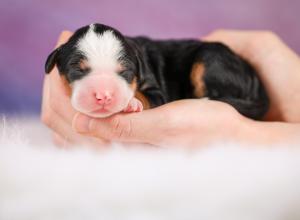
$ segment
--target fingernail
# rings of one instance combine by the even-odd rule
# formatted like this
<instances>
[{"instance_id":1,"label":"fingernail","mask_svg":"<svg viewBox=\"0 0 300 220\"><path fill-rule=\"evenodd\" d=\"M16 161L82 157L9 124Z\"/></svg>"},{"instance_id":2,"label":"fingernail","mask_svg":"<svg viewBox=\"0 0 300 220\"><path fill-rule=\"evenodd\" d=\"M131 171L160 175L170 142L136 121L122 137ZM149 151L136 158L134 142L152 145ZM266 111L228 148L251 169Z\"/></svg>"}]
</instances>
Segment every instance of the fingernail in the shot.
<instances>
[{"instance_id":1,"label":"fingernail","mask_svg":"<svg viewBox=\"0 0 300 220\"><path fill-rule=\"evenodd\" d=\"M78 113L78 114L75 115L73 122L73 128L76 132L81 133L88 133L90 131L89 126L91 119L91 118L83 114Z\"/></svg>"}]
</instances>

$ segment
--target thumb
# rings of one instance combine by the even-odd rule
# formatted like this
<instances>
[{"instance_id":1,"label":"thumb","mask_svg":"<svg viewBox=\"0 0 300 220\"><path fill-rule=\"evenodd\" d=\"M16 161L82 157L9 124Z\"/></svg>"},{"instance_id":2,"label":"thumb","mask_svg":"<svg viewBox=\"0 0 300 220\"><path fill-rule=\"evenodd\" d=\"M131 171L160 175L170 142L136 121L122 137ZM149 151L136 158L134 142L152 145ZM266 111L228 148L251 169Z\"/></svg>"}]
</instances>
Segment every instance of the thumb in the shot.
<instances>
[{"instance_id":1,"label":"thumb","mask_svg":"<svg viewBox=\"0 0 300 220\"><path fill-rule=\"evenodd\" d=\"M259 31L233 30L217 30L202 38L202 40L209 42L220 42L226 45L231 48L234 52L238 54L248 61L253 62L252 59L257 52L254 46L254 45L257 41L257 37L261 35L264 32ZM251 50L255 50L254 52Z\"/></svg>"},{"instance_id":2,"label":"thumb","mask_svg":"<svg viewBox=\"0 0 300 220\"><path fill-rule=\"evenodd\" d=\"M153 144L157 143L160 139L161 129L159 129L157 125L161 124L163 120L162 119L161 114L157 114L152 110L148 110L138 113L122 113L111 116L107 118L93 118L83 114L78 113L74 116L72 126L75 131L84 135L93 136L99 138L103 138L107 140L112 140L126 142L135 142Z\"/></svg>"}]
</instances>

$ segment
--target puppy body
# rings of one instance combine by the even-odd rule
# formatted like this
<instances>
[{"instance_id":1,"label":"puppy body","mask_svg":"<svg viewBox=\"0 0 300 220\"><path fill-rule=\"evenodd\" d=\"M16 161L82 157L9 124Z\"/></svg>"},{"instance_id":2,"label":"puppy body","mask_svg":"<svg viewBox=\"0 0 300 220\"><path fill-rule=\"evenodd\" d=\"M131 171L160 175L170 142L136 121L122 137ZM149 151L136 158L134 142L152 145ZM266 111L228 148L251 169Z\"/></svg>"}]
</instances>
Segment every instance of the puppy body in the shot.
<instances>
[{"instance_id":1,"label":"puppy body","mask_svg":"<svg viewBox=\"0 0 300 220\"><path fill-rule=\"evenodd\" d=\"M125 37L118 31L110 27L100 24L94 24L77 30L67 43L54 51L48 57L45 67L47 74L56 64L61 75L65 77L72 87L72 104L77 110L95 117L106 117L112 114L122 111L128 112L141 111L143 106L152 108L174 100L206 97L213 100L223 101L231 105L244 115L254 119L261 119L268 109L268 97L254 69L245 61L234 53L227 47L220 43L209 43L196 40L154 40L144 37Z\"/></svg>"},{"instance_id":2,"label":"puppy body","mask_svg":"<svg viewBox=\"0 0 300 220\"><path fill-rule=\"evenodd\" d=\"M168 102L180 99L209 97L209 99L222 101L226 102L234 107L242 114L248 117L256 119L261 119L268 109L269 103L265 90L254 69L244 60L235 54L227 47L220 43L215 43L201 42L197 40L183 40L155 41L145 38L133 38L133 40L142 50L141 56L156 79L163 96L163 100ZM161 100L153 97L151 100L154 106L161 104Z\"/></svg>"}]
</instances>

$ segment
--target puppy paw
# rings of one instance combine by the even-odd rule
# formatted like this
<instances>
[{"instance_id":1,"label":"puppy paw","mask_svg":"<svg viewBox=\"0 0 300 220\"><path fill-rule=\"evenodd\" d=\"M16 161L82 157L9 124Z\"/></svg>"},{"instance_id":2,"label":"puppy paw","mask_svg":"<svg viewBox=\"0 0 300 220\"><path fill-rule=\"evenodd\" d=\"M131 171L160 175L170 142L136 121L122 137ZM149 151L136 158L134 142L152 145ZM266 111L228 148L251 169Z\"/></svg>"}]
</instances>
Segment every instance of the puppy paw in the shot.
<instances>
[{"instance_id":1,"label":"puppy paw","mask_svg":"<svg viewBox=\"0 0 300 220\"><path fill-rule=\"evenodd\" d=\"M128 106L122 111L128 113L135 112L141 112L143 109L143 105L139 100L134 97L129 101L129 102Z\"/></svg>"}]
</instances>

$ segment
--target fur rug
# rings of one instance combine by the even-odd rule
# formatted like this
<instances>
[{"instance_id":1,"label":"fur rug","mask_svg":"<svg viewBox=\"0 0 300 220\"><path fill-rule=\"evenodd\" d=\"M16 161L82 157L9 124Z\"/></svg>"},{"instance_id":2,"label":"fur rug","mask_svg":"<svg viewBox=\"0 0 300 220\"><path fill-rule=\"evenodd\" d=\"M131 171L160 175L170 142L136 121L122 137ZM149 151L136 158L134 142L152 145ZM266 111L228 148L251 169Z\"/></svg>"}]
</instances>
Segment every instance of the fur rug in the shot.
<instances>
[{"instance_id":1,"label":"fur rug","mask_svg":"<svg viewBox=\"0 0 300 220\"><path fill-rule=\"evenodd\" d=\"M168 148L170 149L129 148L118 145L112 146L111 150L104 152L96 152L83 147L72 150L62 150L52 146L47 129L42 126L37 119L26 119L28 120L2 121L0 132L0 220L92 220L97 219L110 220L114 219L131 220L183 220L300 220L300 149L295 146L282 146L278 147L264 146L241 146L231 143L221 143L191 151Z\"/></svg>"}]
</instances>

